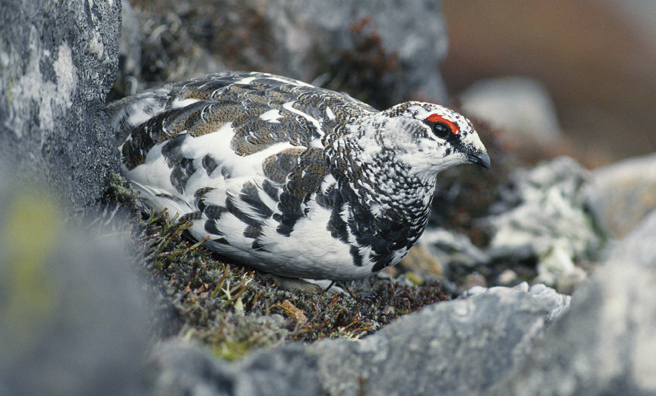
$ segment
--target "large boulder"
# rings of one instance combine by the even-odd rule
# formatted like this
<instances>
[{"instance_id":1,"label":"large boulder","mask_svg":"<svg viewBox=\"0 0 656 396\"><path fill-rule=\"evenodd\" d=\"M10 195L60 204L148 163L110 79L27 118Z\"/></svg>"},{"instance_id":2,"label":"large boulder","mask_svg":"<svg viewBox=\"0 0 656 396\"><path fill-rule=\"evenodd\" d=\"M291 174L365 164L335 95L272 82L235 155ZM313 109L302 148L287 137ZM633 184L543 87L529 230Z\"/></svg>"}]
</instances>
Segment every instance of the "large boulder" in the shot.
<instances>
[{"instance_id":1,"label":"large boulder","mask_svg":"<svg viewBox=\"0 0 656 396\"><path fill-rule=\"evenodd\" d=\"M312 347L319 353L320 378L327 393L338 395L471 395L484 394L494 384L510 373L515 366L524 360L536 341L542 338L545 328L567 308L570 299L540 284L528 290L525 286L515 289L500 287L490 289L469 298L424 307L420 312L406 316L359 342L343 340L325 340Z\"/></svg>"},{"instance_id":2,"label":"large boulder","mask_svg":"<svg viewBox=\"0 0 656 396\"><path fill-rule=\"evenodd\" d=\"M447 46L446 26L441 11L441 1L416 0L400 2L392 0L337 1L275 0L269 2L265 12L277 42L281 69L291 72L296 77L308 81L325 71L320 61L344 54L338 61L350 62L352 66L371 67L370 73L376 73L376 68L383 68L385 53L395 56L397 66L390 65L390 75L384 77L392 81L378 81L378 84L388 83L391 90L385 92L391 102L400 102L409 92L435 102L446 102L446 92L438 69L446 56ZM372 63L371 58L379 60L380 64Z\"/></svg>"},{"instance_id":3,"label":"large boulder","mask_svg":"<svg viewBox=\"0 0 656 396\"><path fill-rule=\"evenodd\" d=\"M68 0L49 2L22 0L7 0L0 3L0 24L2 28L0 44L0 153L5 167L43 179L64 202L75 209L89 209L102 197L110 172L118 170L118 159L103 109L106 96L116 77L120 31L120 1L86 1Z\"/></svg>"},{"instance_id":4,"label":"large boulder","mask_svg":"<svg viewBox=\"0 0 656 396\"><path fill-rule=\"evenodd\" d=\"M547 333L544 339L525 362L516 369L514 374L498 385L493 395L600 395L604 394L639 395L656 394L656 279L656 211L652 213L614 249L606 263L596 270L590 282L583 285L573 296L570 310Z\"/></svg>"},{"instance_id":5,"label":"large boulder","mask_svg":"<svg viewBox=\"0 0 656 396\"><path fill-rule=\"evenodd\" d=\"M300 344L292 344L276 349L263 352L251 357L232 363L216 358L205 348L189 343L177 341L170 341L159 345L155 348L149 359L153 374L157 374L153 379L152 394L156 396L175 395L202 396L210 395L219 396L267 396L290 395L316 396L325 395L318 377L317 356L307 350Z\"/></svg>"}]
</instances>

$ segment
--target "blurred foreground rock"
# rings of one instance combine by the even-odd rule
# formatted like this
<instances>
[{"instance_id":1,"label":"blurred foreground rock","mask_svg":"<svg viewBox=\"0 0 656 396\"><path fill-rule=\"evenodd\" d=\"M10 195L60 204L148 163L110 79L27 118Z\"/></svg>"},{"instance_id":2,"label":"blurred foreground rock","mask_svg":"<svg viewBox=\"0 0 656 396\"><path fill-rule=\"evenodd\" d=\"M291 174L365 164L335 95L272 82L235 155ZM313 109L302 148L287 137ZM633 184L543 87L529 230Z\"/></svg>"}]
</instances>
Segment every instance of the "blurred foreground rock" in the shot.
<instances>
[{"instance_id":1,"label":"blurred foreground rock","mask_svg":"<svg viewBox=\"0 0 656 396\"><path fill-rule=\"evenodd\" d=\"M139 281L119 238L99 229L98 225L86 228L63 223L64 214L56 202L46 191L12 180L5 168L0 169L0 249L0 395L137 395L143 392L142 359L148 347L147 312Z\"/></svg>"},{"instance_id":2,"label":"blurred foreground rock","mask_svg":"<svg viewBox=\"0 0 656 396\"><path fill-rule=\"evenodd\" d=\"M0 156L12 170L38 176L69 206L81 210L93 208L103 195L110 172L118 170L118 159L115 154L114 139L105 120L104 107L105 98L116 77L120 28L120 1L101 2L68 0L52 2L8 0L0 3L0 24L3 28L0 43Z\"/></svg>"},{"instance_id":3,"label":"blurred foreground rock","mask_svg":"<svg viewBox=\"0 0 656 396\"><path fill-rule=\"evenodd\" d=\"M156 347L150 357L149 362L155 376L152 391L154 396L182 395L195 396L239 396L262 395L276 396L283 395L324 395L318 376L317 356L300 344L291 344L242 359L234 363L215 358L207 349L197 345L178 341L169 341Z\"/></svg>"}]
</instances>

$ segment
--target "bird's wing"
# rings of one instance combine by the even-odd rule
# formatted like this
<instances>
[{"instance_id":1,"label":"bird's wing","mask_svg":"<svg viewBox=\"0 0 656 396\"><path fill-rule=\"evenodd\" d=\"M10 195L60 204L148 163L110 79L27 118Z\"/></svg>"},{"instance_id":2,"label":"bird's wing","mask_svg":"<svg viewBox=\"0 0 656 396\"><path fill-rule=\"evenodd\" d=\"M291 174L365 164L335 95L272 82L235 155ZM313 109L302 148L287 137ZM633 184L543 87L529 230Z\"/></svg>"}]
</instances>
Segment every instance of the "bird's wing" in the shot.
<instances>
[{"instance_id":1,"label":"bird's wing","mask_svg":"<svg viewBox=\"0 0 656 396\"><path fill-rule=\"evenodd\" d=\"M124 99L108 106L108 112L121 150L123 171L139 191L147 204L182 214L196 221L194 228L199 237L204 233L216 236L216 242L255 248L263 229L275 227L276 234L289 235L300 218L306 215L310 196L317 193L330 170L323 154L322 136L343 132L339 129L352 118L373 113L374 109L346 95L314 87L294 80L258 73L227 73L167 86ZM240 240L225 240L236 235Z\"/></svg>"},{"instance_id":2,"label":"bird's wing","mask_svg":"<svg viewBox=\"0 0 656 396\"><path fill-rule=\"evenodd\" d=\"M149 152L155 146L182 135L197 137L217 132L228 123L234 132L229 146L237 155L246 156L266 149L274 144L287 142L295 146L320 147L320 138L327 133L339 133L339 126L345 124L351 118L377 112L373 108L344 94L319 88L294 80L262 73L233 72L213 75L186 82L171 85L127 98L109 105L108 111L120 145L124 165L130 170L145 162Z\"/></svg>"}]
</instances>

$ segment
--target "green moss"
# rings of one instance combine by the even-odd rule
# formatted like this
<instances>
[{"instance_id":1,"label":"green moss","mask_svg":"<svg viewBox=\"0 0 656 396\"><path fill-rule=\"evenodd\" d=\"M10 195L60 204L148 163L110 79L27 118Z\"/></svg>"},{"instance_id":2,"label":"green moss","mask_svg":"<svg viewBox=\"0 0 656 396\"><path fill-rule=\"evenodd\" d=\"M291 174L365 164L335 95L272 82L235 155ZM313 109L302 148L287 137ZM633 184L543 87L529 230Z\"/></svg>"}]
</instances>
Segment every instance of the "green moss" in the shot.
<instances>
[{"instance_id":1,"label":"green moss","mask_svg":"<svg viewBox=\"0 0 656 396\"><path fill-rule=\"evenodd\" d=\"M424 283L424 279L419 275L411 271L409 271L405 273L405 275L412 283L417 285L421 285Z\"/></svg>"},{"instance_id":2,"label":"green moss","mask_svg":"<svg viewBox=\"0 0 656 396\"><path fill-rule=\"evenodd\" d=\"M135 202L136 194L126 179L121 175L111 172L107 181L107 187L103 198L103 202L105 205L118 204L129 207L134 210L136 206Z\"/></svg>"},{"instance_id":3,"label":"green moss","mask_svg":"<svg viewBox=\"0 0 656 396\"><path fill-rule=\"evenodd\" d=\"M62 287L48 276L50 256L57 251L63 230L62 211L55 203L55 199L39 189L31 188L17 187L3 209L3 220L0 224L0 305L2 309L6 341L16 344L20 349L25 348L31 343L30 329L48 328L46 324L54 320L55 308L64 293Z\"/></svg>"}]
</instances>

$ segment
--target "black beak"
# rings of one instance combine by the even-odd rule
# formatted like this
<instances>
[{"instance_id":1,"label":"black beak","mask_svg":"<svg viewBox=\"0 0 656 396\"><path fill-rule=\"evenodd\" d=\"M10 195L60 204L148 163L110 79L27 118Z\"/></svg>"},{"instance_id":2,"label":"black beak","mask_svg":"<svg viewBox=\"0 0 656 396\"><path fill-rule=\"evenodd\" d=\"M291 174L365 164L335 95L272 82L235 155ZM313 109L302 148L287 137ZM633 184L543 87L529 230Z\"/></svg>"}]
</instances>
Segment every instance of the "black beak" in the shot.
<instances>
[{"instance_id":1,"label":"black beak","mask_svg":"<svg viewBox=\"0 0 656 396\"><path fill-rule=\"evenodd\" d=\"M490 159L489 155L485 152L479 152L481 153L469 154L468 157L469 161L473 163L481 166L487 169L488 170L490 170Z\"/></svg>"}]
</instances>

